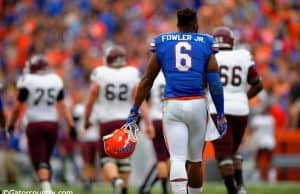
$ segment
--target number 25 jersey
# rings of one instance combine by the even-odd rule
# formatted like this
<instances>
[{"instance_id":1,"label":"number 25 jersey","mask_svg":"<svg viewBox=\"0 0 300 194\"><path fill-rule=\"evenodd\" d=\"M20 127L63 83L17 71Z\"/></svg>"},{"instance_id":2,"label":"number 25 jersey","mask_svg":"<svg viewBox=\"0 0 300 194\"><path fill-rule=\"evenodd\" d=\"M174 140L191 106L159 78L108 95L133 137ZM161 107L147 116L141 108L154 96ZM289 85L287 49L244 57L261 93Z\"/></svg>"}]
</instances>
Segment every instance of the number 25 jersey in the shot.
<instances>
[{"instance_id":1,"label":"number 25 jersey","mask_svg":"<svg viewBox=\"0 0 300 194\"><path fill-rule=\"evenodd\" d=\"M201 96L205 96L205 88L206 66L210 56L214 51L213 37L207 34L195 33L188 33L175 32L171 33L165 33L156 37L150 45L150 51L155 52L160 64L165 77L166 83L164 97L167 98L186 97Z\"/></svg>"},{"instance_id":2,"label":"number 25 jersey","mask_svg":"<svg viewBox=\"0 0 300 194\"><path fill-rule=\"evenodd\" d=\"M49 73L45 74L25 74L18 79L17 86L19 90L23 89L27 90L28 94L25 102L27 106L25 115L29 122L57 121L58 119L56 107L55 105L59 95L63 95L63 83L61 79L57 74L53 73Z\"/></svg>"},{"instance_id":3,"label":"number 25 jersey","mask_svg":"<svg viewBox=\"0 0 300 194\"><path fill-rule=\"evenodd\" d=\"M129 67L127 66L119 68L112 68L108 66L102 66L94 69L90 77L91 81L92 81L100 86L100 91L98 97L97 108L99 108L99 118L100 122L107 122L115 120L122 120L126 119L130 110L132 103L133 91L139 80L139 74L138 70L134 67Z\"/></svg>"},{"instance_id":4,"label":"number 25 jersey","mask_svg":"<svg viewBox=\"0 0 300 194\"><path fill-rule=\"evenodd\" d=\"M242 116L249 114L249 107L248 103L247 90L248 84L251 79L256 79L258 75L256 70L254 66L254 63L249 52L243 49L237 50L220 51L216 54L216 58L219 65L219 69L221 81L223 86L224 94L224 110L225 114L236 115ZM212 101L209 96L210 101L209 105L209 109L211 113L216 113L216 111Z\"/></svg>"}]
</instances>

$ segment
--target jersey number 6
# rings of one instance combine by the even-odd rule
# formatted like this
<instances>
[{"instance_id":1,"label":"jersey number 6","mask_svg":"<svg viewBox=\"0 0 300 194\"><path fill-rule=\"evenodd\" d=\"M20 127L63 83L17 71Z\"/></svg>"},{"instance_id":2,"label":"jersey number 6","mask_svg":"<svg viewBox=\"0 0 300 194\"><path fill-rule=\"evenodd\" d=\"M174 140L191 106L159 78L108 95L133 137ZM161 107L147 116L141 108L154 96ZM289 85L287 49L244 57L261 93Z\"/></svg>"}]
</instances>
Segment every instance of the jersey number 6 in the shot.
<instances>
[{"instance_id":1,"label":"jersey number 6","mask_svg":"<svg viewBox=\"0 0 300 194\"><path fill-rule=\"evenodd\" d=\"M192 61L191 56L185 51L190 51L192 48L191 44L190 44L187 42L178 42L175 46L175 67L180 71L184 71L184 72L189 70L192 66Z\"/></svg>"}]
</instances>

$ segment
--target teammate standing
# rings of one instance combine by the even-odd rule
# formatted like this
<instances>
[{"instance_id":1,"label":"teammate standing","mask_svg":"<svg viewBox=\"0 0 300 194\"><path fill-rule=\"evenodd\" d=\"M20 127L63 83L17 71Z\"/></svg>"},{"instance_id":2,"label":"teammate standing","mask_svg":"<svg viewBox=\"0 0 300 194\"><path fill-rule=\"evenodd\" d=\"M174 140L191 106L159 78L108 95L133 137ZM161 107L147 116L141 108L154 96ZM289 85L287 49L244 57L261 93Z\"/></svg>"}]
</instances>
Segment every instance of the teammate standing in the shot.
<instances>
[{"instance_id":1,"label":"teammate standing","mask_svg":"<svg viewBox=\"0 0 300 194\"><path fill-rule=\"evenodd\" d=\"M141 104L149 93L155 79L161 69L164 74L166 81L166 85L164 95L164 106L163 123L165 128L164 132L169 150L171 163L170 174L171 187L173 194L197 194L202 193L202 170L201 166L203 146L205 139L207 116L205 96L205 80L209 81L208 82L211 94L218 113L218 129L222 136L226 131L226 119L224 115L223 96L223 91L218 72L218 65L214 56L214 40L212 36L205 34L198 33L197 14L194 10L188 8L177 11L177 25L180 32L165 33L157 36L151 44L151 51L153 52L149 60L148 67L139 85L134 105L127 120L129 124L136 121L139 115L138 111Z\"/></svg>"},{"instance_id":2,"label":"teammate standing","mask_svg":"<svg viewBox=\"0 0 300 194\"><path fill-rule=\"evenodd\" d=\"M163 194L167 194L168 192L167 185L167 181L169 173L169 153L166 146L163 133L162 115L163 101L164 92L165 84L165 79L162 72L160 72L155 80L149 97L150 116L153 121L155 130L154 138L153 136L152 141L154 149L156 156L157 162L150 170L145 180L140 189L140 194L149 194L151 189L151 188L158 179L161 181L162 191Z\"/></svg>"},{"instance_id":3,"label":"teammate standing","mask_svg":"<svg viewBox=\"0 0 300 194\"><path fill-rule=\"evenodd\" d=\"M100 133L100 154L101 166L103 169L104 176L112 183L114 190L114 194L126 194L127 192L129 174L131 170L129 158L121 159L116 159L108 156L105 151L103 142L102 140L104 136L109 134L124 124L132 103L132 99L134 95L136 86L139 81L139 71L134 67L126 66L126 59L125 50L119 46L113 46L107 50L105 57L105 65L97 68L92 72L91 77L90 93L88 99L85 110L84 121L85 130L90 126L89 121L93 105L97 101L101 132ZM152 122L147 118L145 118L145 123L148 128L153 128Z\"/></svg>"},{"instance_id":4,"label":"teammate standing","mask_svg":"<svg viewBox=\"0 0 300 194\"><path fill-rule=\"evenodd\" d=\"M216 54L216 58L219 65L219 69L222 83L224 90L224 110L228 124L228 130L225 136L221 139L213 141L216 157L218 161L220 172L226 186L228 194L246 194L246 191L243 185L242 168L242 156L236 152L242 140L247 124L249 110L248 99L249 99L257 95L262 89L262 83L255 68L251 55L248 51L243 49L237 50L233 50L234 42L233 32L228 27L219 27L214 30L215 39L220 51ZM212 102L209 105L210 112L215 122L217 121L217 112ZM251 88L247 89L249 84Z\"/></svg>"},{"instance_id":5,"label":"teammate standing","mask_svg":"<svg viewBox=\"0 0 300 194\"><path fill-rule=\"evenodd\" d=\"M87 129L89 130L84 130L83 124L84 114L84 104L79 103L74 106L73 112L73 116L76 126L77 129L79 129L79 138L81 151L81 155L84 163L81 175L82 177L83 187L84 191L91 191L92 189L92 183L96 181L97 174L95 173L97 172L96 157L98 153L99 147L99 125L98 127L99 120L98 122L97 106L94 106L94 107L91 114L90 120L91 126Z\"/></svg>"},{"instance_id":6,"label":"teammate standing","mask_svg":"<svg viewBox=\"0 0 300 194\"><path fill-rule=\"evenodd\" d=\"M76 132L70 111L66 107L64 100L64 92L63 83L60 77L48 69L48 60L42 55L34 55L26 62L23 76L19 79L17 84L18 90L18 94L16 103L13 108L12 114L7 124L7 129L10 135L14 129L14 124L16 121L20 112L22 105L27 104L26 115L28 122L26 129L26 133L28 140L29 154L33 165L35 169L43 191L50 191L51 187L50 183L51 179L51 173L50 158L58 136L58 110L65 117L70 131L70 135L72 138L76 138Z\"/></svg>"},{"instance_id":7,"label":"teammate standing","mask_svg":"<svg viewBox=\"0 0 300 194\"><path fill-rule=\"evenodd\" d=\"M272 166L272 162L273 152L276 144L275 135L275 121L273 117L270 113L270 104L267 103L266 107L263 108L262 112L255 114L250 120L251 137L251 141L254 146L256 153L255 157L256 161L256 171L254 174L254 179L255 177L257 182L262 180L271 183L276 183L276 169ZM261 105L264 106L266 105Z\"/></svg>"}]
</instances>

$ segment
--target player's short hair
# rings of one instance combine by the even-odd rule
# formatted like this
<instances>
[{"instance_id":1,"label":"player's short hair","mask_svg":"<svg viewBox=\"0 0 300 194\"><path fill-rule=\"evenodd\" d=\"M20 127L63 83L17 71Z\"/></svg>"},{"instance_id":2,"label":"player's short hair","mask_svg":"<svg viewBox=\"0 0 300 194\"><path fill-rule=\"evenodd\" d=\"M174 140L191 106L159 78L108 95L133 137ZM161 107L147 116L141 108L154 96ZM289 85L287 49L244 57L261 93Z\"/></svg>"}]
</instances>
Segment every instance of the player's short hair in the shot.
<instances>
[{"instance_id":1,"label":"player's short hair","mask_svg":"<svg viewBox=\"0 0 300 194\"><path fill-rule=\"evenodd\" d=\"M177 24L178 28L187 27L194 25L196 22L197 24L197 12L195 10L188 8L183 8L185 9L178 10L177 13Z\"/></svg>"}]
</instances>

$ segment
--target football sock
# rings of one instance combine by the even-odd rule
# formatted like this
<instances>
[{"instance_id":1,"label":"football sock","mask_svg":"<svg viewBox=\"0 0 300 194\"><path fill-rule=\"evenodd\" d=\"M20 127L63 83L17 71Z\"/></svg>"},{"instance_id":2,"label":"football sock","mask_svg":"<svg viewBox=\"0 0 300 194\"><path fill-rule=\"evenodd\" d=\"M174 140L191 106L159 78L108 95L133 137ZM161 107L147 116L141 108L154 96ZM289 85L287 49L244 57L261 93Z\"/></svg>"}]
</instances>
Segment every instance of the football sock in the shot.
<instances>
[{"instance_id":1,"label":"football sock","mask_svg":"<svg viewBox=\"0 0 300 194\"><path fill-rule=\"evenodd\" d=\"M121 178L113 178L111 182L114 190L114 194L121 194L123 192L123 188L124 182Z\"/></svg>"},{"instance_id":2,"label":"football sock","mask_svg":"<svg viewBox=\"0 0 300 194\"><path fill-rule=\"evenodd\" d=\"M49 181L41 181L40 185L41 183L41 190L44 191L51 191L52 189L51 190L51 185Z\"/></svg>"},{"instance_id":3,"label":"football sock","mask_svg":"<svg viewBox=\"0 0 300 194\"><path fill-rule=\"evenodd\" d=\"M123 180L122 179L117 177L118 178L113 178L111 181L112 186L115 187L117 184L121 184L121 181L123 185Z\"/></svg>"},{"instance_id":4,"label":"football sock","mask_svg":"<svg viewBox=\"0 0 300 194\"><path fill-rule=\"evenodd\" d=\"M227 189L228 194L236 194L236 189L234 181L233 175L228 175L223 177L225 185Z\"/></svg>"},{"instance_id":5,"label":"football sock","mask_svg":"<svg viewBox=\"0 0 300 194\"><path fill-rule=\"evenodd\" d=\"M170 182L171 186L171 189L173 193L174 194L187 194L187 181L172 181Z\"/></svg>"},{"instance_id":6,"label":"football sock","mask_svg":"<svg viewBox=\"0 0 300 194\"><path fill-rule=\"evenodd\" d=\"M202 187L198 188L193 188L188 186L188 194L202 194Z\"/></svg>"},{"instance_id":7,"label":"football sock","mask_svg":"<svg viewBox=\"0 0 300 194\"><path fill-rule=\"evenodd\" d=\"M237 184L239 186L245 184L243 183L242 170L240 169L235 169L234 177Z\"/></svg>"},{"instance_id":8,"label":"football sock","mask_svg":"<svg viewBox=\"0 0 300 194\"><path fill-rule=\"evenodd\" d=\"M163 194L168 194L167 183L167 178L162 178L161 180L161 184L163 192Z\"/></svg>"},{"instance_id":9,"label":"football sock","mask_svg":"<svg viewBox=\"0 0 300 194\"><path fill-rule=\"evenodd\" d=\"M122 194L127 194L128 189L126 188L122 188Z\"/></svg>"}]
</instances>

